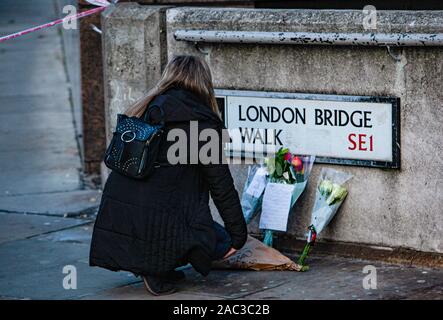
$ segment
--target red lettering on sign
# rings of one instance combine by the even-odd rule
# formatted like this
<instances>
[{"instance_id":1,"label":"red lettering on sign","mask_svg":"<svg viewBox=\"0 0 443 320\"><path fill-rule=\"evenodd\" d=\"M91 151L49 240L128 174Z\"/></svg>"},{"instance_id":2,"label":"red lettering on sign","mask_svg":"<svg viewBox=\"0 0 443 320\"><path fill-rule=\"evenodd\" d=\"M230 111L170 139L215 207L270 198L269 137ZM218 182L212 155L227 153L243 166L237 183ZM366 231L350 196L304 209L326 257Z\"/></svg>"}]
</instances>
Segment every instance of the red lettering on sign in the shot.
<instances>
[{"instance_id":1,"label":"red lettering on sign","mask_svg":"<svg viewBox=\"0 0 443 320\"><path fill-rule=\"evenodd\" d=\"M350 143L352 144L352 148L350 145L348 148L350 150L355 150L357 146L357 145L353 139L354 138L356 137L356 134L349 134L348 138Z\"/></svg>"},{"instance_id":2,"label":"red lettering on sign","mask_svg":"<svg viewBox=\"0 0 443 320\"><path fill-rule=\"evenodd\" d=\"M365 141L366 135L367 134L360 134L359 137L359 150L362 151L367 151L367 148L363 146L366 144L366 139Z\"/></svg>"},{"instance_id":3,"label":"red lettering on sign","mask_svg":"<svg viewBox=\"0 0 443 320\"><path fill-rule=\"evenodd\" d=\"M349 134L348 139L350 143L350 146L348 146L349 151L350 150L369 151L373 151L373 135L369 136L369 150L366 145L367 145L368 140L367 139L366 140L367 136L366 134L358 134L351 133L353 134Z\"/></svg>"}]
</instances>

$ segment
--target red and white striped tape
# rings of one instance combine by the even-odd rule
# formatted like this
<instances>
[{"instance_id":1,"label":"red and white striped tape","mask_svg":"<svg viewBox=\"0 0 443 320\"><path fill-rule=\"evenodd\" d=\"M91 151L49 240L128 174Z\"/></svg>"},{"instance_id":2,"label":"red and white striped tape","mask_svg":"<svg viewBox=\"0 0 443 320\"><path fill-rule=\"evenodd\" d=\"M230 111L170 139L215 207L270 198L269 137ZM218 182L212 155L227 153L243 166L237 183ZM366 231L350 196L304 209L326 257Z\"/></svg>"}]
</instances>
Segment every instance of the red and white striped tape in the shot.
<instances>
[{"instance_id":1,"label":"red and white striped tape","mask_svg":"<svg viewBox=\"0 0 443 320\"><path fill-rule=\"evenodd\" d=\"M40 30L54 26L62 23L65 21L70 21L74 20L100 12L106 9L110 4L107 0L85 0L91 4L99 7L78 13L74 15L70 15L60 19L37 26L27 29L15 33L0 37L0 43L14 38Z\"/></svg>"}]
</instances>

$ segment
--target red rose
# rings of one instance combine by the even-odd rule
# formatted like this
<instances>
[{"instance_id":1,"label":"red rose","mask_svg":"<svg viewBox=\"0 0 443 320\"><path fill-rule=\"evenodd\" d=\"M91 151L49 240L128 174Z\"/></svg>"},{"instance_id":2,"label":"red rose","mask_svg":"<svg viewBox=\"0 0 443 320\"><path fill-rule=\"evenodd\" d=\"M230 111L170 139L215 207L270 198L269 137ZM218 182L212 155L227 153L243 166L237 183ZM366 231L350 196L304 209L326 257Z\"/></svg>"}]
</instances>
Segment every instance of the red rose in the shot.
<instances>
[{"instance_id":1,"label":"red rose","mask_svg":"<svg viewBox=\"0 0 443 320\"><path fill-rule=\"evenodd\" d=\"M290 161L292 156L290 152L288 152L284 155L283 159L286 161Z\"/></svg>"},{"instance_id":2,"label":"red rose","mask_svg":"<svg viewBox=\"0 0 443 320\"><path fill-rule=\"evenodd\" d=\"M295 156L292 160L292 162L291 163L294 168L297 172L301 171L303 168L303 163L301 159L299 157Z\"/></svg>"},{"instance_id":3,"label":"red rose","mask_svg":"<svg viewBox=\"0 0 443 320\"><path fill-rule=\"evenodd\" d=\"M315 242L316 238L316 234L314 231L311 236L311 242Z\"/></svg>"}]
</instances>

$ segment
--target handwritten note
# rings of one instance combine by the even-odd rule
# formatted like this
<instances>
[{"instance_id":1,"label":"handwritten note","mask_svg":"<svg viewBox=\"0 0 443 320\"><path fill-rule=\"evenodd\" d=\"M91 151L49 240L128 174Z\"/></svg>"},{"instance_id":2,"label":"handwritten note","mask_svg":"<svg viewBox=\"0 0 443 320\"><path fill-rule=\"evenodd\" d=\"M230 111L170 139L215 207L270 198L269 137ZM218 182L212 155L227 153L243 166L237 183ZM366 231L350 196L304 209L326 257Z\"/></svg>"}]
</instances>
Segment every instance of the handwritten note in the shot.
<instances>
[{"instance_id":1,"label":"handwritten note","mask_svg":"<svg viewBox=\"0 0 443 320\"><path fill-rule=\"evenodd\" d=\"M256 198L259 198L263 192L265 188L266 184L266 174L267 172L265 168L261 167L259 168L258 168L251 182L246 191L246 193Z\"/></svg>"},{"instance_id":2,"label":"handwritten note","mask_svg":"<svg viewBox=\"0 0 443 320\"><path fill-rule=\"evenodd\" d=\"M262 210L259 227L261 229L265 229L281 231L286 231L289 212L290 211L292 194L294 189L294 185L274 183L268 183L263 197Z\"/></svg>"}]
</instances>

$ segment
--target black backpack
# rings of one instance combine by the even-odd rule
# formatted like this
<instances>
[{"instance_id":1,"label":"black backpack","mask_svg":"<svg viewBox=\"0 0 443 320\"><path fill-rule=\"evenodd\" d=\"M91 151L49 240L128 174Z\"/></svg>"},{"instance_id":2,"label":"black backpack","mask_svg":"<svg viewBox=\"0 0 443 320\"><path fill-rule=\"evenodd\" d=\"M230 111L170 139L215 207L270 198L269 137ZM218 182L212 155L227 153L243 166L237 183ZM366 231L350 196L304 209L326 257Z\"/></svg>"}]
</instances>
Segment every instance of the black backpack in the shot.
<instances>
[{"instance_id":1,"label":"black backpack","mask_svg":"<svg viewBox=\"0 0 443 320\"><path fill-rule=\"evenodd\" d=\"M162 105L166 96L158 96L148 107L143 118L132 117L122 114L117 114L117 123L115 132L105 154L104 162L107 167L128 177L138 179L146 178L152 171L156 163L161 141L165 131L164 112ZM152 124L150 118L150 113L156 108L160 109L161 118L160 122L156 124Z\"/></svg>"}]
</instances>

